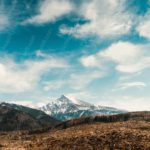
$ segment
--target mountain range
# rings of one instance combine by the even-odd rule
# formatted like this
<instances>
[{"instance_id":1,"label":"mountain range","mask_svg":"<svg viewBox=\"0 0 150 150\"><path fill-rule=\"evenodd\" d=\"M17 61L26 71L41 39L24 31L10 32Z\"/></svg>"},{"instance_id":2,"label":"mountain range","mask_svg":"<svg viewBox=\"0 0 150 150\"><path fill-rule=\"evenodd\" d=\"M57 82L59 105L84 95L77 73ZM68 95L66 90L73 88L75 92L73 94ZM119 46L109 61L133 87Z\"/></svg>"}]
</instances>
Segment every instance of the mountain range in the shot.
<instances>
[{"instance_id":1,"label":"mountain range","mask_svg":"<svg viewBox=\"0 0 150 150\"><path fill-rule=\"evenodd\" d=\"M121 114L126 113L126 111L110 107L98 106L91 104L87 102L75 99L71 99L63 95L59 98L54 100L50 100L48 104L46 104L43 106L35 109L28 107L20 105L2 102L1 104L0 102L0 130L6 131L17 130L25 130L49 127L53 127L63 121L71 120L71 119L87 117L99 116L103 116Z\"/></svg>"},{"instance_id":2,"label":"mountain range","mask_svg":"<svg viewBox=\"0 0 150 150\"><path fill-rule=\"evenodd\" d=\"M52 100L47 104L46 105L39 108L41 110L53 117L59 120L63 121L76 118L91 116L104 115L111 115L123 113L127 112L128 111L118 109L111 107L98 106L85 102L85 101L70 99L67 96L63 95L61 97L55 100Z\"/></svg>"}]
</instances>

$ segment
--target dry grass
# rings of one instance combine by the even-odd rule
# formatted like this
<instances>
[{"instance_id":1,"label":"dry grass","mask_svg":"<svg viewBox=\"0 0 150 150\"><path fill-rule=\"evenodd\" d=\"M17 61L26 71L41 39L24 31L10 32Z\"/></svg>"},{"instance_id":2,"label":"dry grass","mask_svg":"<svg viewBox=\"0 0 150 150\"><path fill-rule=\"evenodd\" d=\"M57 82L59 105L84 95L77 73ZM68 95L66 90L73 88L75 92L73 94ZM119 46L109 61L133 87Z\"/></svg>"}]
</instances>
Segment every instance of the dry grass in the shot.
<instances>
[{"instance_id":1,"label":"dry grass","mask_svg":"<svg viewBox=\"0 0 150 150\"><path fill-rule=\"evenodd\" d=\"M28 132L16 132L12 133L12 132L5 134L1 134L0 139L1 150L9 149L10 150L14 148L18 150L23 150L21 149L30 150L85 150L83 149L90 150L150 150L150 123L146 121L127 121L127 122L105 123L96 123L79 125L70 127L71 128L63 129L56 129L42 133L38 134L28 134Z\"/></svg>"}]
</instances>

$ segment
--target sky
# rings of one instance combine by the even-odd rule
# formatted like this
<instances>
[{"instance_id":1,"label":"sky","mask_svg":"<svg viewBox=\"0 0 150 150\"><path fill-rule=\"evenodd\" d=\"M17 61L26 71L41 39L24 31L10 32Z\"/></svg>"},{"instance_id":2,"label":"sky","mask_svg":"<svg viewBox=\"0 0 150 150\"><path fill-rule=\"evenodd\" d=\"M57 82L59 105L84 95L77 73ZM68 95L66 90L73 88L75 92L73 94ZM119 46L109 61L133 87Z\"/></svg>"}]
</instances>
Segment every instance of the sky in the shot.
<instances>
[{"instance_id":1,"label":"sky","mask_svg":"<svg viewBox=\"0 0 150 150\"><path fill-rule=\"evenodd\" d=\"M61 0L0 0L0 102L4 101L27 105L41 105L49 102L48 101L59 97L63 94L71 98L77 98L94 104L114 107L133 111L150 110L150 31L150 0Z\"/></svg>"}]
</instances>

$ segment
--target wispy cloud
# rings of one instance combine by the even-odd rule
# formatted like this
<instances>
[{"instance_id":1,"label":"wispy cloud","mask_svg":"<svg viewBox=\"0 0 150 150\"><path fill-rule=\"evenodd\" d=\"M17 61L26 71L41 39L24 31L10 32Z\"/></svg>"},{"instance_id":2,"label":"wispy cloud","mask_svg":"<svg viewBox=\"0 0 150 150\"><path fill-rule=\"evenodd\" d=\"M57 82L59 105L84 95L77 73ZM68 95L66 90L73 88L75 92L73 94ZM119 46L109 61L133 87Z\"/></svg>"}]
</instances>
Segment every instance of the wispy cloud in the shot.
<instances>
[{"instance_id":1,"label":"wispy cloud","mask_svg":"<svg viewBox=\"0 0 150 150\"><path fill-rule=\"evenodd\" d=\"M94 70L92 71L91 69L90 71L86 71L81 73L72 73L69 81L69 85L74 89L78 90L82 90L86 88L87 88L88 85L96 79L97 79L101 78L105 76L105 72Z\"/></svg>"},{"instance_id":2,"label":"wispy cloud","mask_svg":"<svg viewBox=\"0 0 150 150\"><path fill-rule=\"evenodd\" d=\"M7 16L3 14L0 14L0 31L2 31L7 28L9 24L9 20Z\"/></svg>"},{"instance_id":3,"label":"wispy cloud","mask_svg":"<svg viewBox=\"0 0 150 150\"><path fill-rule=\"evenodd\" d=\"M6 29L7 29L7 28L10 24L10 20L9 15L8 15L6 10L5 9L3 5L1 5L0 8L0 31L2 31Z\"/></svg>"},{"instance_id":4,"label":"wispy cloud","mask_svg":"<svg viewBox=\"0 0 150 150\"><path fill-rule=\"evenodd\" d=\"M50 22L53 22L64 15L68 14L69 13L73 10L73 4L68 0L44 0L44 2L43 0L39 6L38 10L38 14L24 21L24 24L28 23L33 24L42 24Z\"/></svg>"},{"instance_id":5,"label":"wispy cloud","mask_svg":"<svg viewBox=\"0 0 150 150\"><path fill-rule=\"evenodd\" d=\"M61 80L53 80L51 81L47 81L43 83L43 87L45 91L56 90L57 90L64 87L64 86L68 86L67 83L67 81Z\"/></svg>"},{"instance_id":6,"label":"wispy cloud","mask_svg":"<svg viewBox=\"0 0 150 150\"><path fill-rule=\"evenodd\" d=\"M134 81L130 82L120 83L120 84L116 86L118 87L114 90L118 89L116 90L124 90L134 88L142 88L146 87L146 84L143 82L138 81L134 82L136 81L132 82Z\"/></svg>"},{"instance_id":7,"label":"wispy cloud","mask_svg":"<svg viewBox=\"0 0 150 150\"><path fill-rule=\"evenodd\" d=\"M92 94L86 91L82 91L78 92L66 93L65 94L66 96L72 100L76 102L76 100L88 100L89 102L93 99L95 98Z\"/></svg>"},{"instance_id":8,"label":"wispy cloud","mask_svg":"<svg viewBox=\"0 0 150 150\"><path fill-rule=\"evenodd\" d=\"M53 90L57 90L63 88L71 89L76 91L85 90L89 85L91 83L95 80L101 78L105 76L104 73L105 75L105 73L101 71L97 71L93 70L94 71L87 71L86 69L86 71L78 73L71 73L71 74L66 76L67 80L64 80L64 78L60 80L61 79L49 81L44 82L44 90L46 91Z\"/></svg>"},{"instance_id":9,"label":"wispy cloud","mask_svg":"<svg viewBox=\"0 0 150 150\"><path fill-rule=\"evenodd\" d=\"M47 58L32 60L26 60L21 62L17 62L12 58L11 57L3 58L1 56L0 65L0 92L3 93L11 93L24 92L29 90L33 90L36 87L42 76L43 75L47 72L52 71L50 70L57 69L66 68L68 65L63 59L55 57L49 56L45 57Z\"/></svg>"}]
</instances>

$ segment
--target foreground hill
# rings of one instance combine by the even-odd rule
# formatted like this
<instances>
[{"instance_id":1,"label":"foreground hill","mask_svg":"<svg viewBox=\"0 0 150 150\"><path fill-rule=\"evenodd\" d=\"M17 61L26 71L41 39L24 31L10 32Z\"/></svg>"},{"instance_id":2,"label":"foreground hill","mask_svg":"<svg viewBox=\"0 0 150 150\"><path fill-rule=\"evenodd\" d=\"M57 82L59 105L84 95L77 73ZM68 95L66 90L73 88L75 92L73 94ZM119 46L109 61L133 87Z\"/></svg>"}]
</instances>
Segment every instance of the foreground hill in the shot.
<instances>
[{"instance_id":1,"label":"foreground hill","mask_svg":"<svg viewBox=\"0 0 150 150\"><path fill-rule=\"evenodd\" d=\"M29 150L73 150L73 149L78 150L86 149L89 150L146 150L150 150L150 112L137 112L135 113L130 113L128 119L124 116L116 116L115 114L114 120L109 120L107 116L103 122L102 119L97 120L91 119L91 122L87 121L90 118L78 119L81 121L82 119L84 123L77 123L73 125L64 128L60 128L60 126L42 133L37 130L37 132L24 132L4 133L0 133L0 144L2 150L11 149L15 147L16 149ZM71 120L68 122L76 122L76 118L75 120ZM116 118L121 118L117 120ZM126 118L125 120L124 122L124 118Z\"/></svg>"},{"instance_id":2,"label":"foreground hill","mask_svg":"<svg viewBox=\"0 0 150 150\"><path fill-rule=\"evenodd\" d=\"M125 113L126 111L110 107L98 106L96 106L92 104L88 103L84 101L78 100L77 99L73 100L63 95L61 97L55 100L50 101L49 103L44 106L40 108L39 109L59 120L65 121L66 120L83 117L93 116L100 115L111 115Z\"/></svg>"},{"instance_id":3,"label":"foreground hill","mask_svg":"<svg viewBox=\"0 0 150 150\"><path fill-rule=\"evenodd\" d=\"M14 104L2 103L0 105L0 130L4 131L21 130L27 130L40 128L49 126L53 126L60 122L51 117L43 112L39 110L38 110L23 106Z\"/></svg>"}]
</instances>

